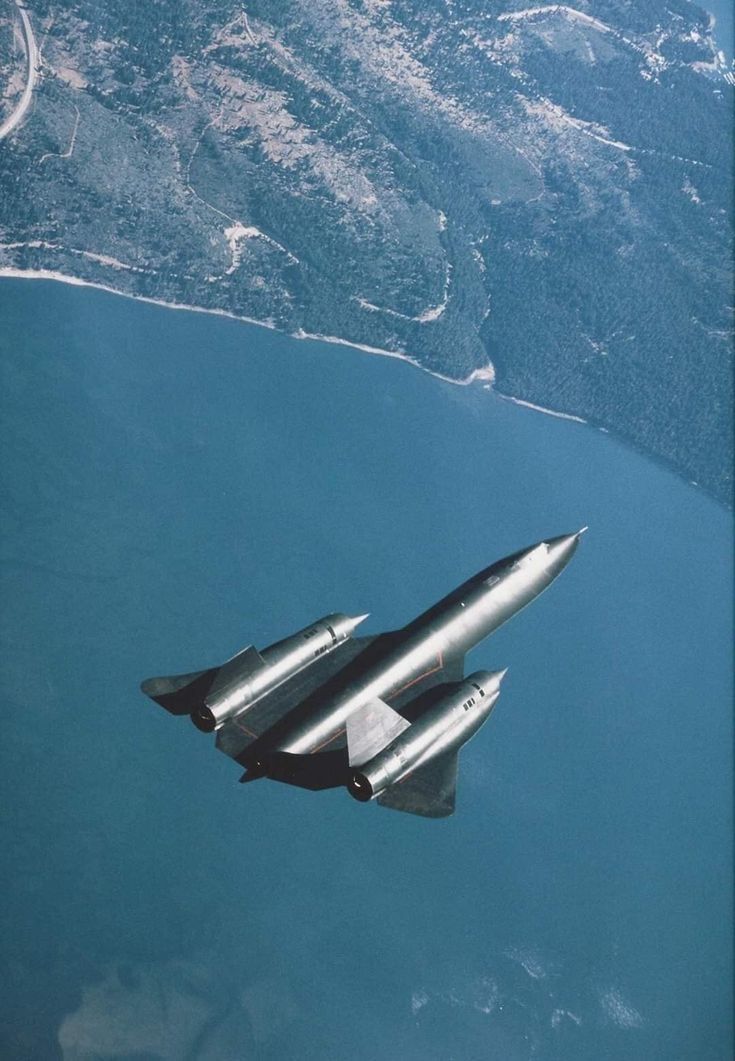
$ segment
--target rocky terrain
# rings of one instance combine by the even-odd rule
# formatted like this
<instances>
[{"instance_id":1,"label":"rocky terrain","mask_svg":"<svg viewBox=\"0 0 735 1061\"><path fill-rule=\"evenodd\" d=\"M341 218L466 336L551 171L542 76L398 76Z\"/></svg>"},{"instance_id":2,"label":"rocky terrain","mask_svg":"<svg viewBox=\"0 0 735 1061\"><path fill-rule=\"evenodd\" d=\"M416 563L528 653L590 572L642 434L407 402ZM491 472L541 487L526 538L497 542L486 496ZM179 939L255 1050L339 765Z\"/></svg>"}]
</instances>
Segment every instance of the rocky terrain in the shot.
<instances>
[{"instance_id":1,"label":"rocky terrain","mask_svg":"<svg viewBox=\"0 0 735 1061\"><path fill-rule=\"evenodd\" d=\"M468 0L253 0L244 7L226 0L115 4L84 0L34 0L25 8L0 0L0 271L52 271L140 296L232 313L294 332L326 335L409 356L428 369L460 381L479 369L504 394L604 426L727 500L731 481L731 280L732 76L715 47L707 14L686 0L596 0L576 7Z\"/></svg>"}]
</instances>

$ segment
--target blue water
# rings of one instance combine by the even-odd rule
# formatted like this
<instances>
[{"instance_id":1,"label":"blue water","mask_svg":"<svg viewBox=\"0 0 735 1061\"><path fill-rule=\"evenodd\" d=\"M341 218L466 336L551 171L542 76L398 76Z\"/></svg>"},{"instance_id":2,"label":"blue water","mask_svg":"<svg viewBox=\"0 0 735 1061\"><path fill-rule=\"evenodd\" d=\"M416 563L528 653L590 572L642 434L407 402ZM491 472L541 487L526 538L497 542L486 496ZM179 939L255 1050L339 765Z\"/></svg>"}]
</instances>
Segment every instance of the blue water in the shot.
<instances>
[{"instance_id":1,"label":"blue water","mask_svg":"<svg viewBox=\"0 0 735 1061\"><path fill-rule=\"evenodd\" d=\"M399 362L282 336L227 320L165 309L49 282L0 283L3 519L0 574L3 729L1 1057L102 1057L364 1059L726 1059L731 1052L731 522L727 513L700 492L601 433L511 406L479 388L454 388ZM261 647L328 611L371 612L367 633L401 624L476 570L527 544L590 524L573 564L545 596L472 654L467 666L510 667L494 717L463 753L456 817L431 822L356 803L343 791L313 794L265 782L238 787L239 770L188 723L159 711L137 691L141 677L213 664L252 640Z\"/></svg>"},{"instance_id":2,"label":"blue water","mask_svg":"<svg viewBox=\"0 0 735 1061\"><path fill-rule=\"evenodd\" d=\"M714 15L715 19L714 35L717 47L725 53L728 62L732 63L735 52L735 47L733 23L733 5L732 0L708 0L704 5L705 10Z\"/></svg>"}]
</instances>

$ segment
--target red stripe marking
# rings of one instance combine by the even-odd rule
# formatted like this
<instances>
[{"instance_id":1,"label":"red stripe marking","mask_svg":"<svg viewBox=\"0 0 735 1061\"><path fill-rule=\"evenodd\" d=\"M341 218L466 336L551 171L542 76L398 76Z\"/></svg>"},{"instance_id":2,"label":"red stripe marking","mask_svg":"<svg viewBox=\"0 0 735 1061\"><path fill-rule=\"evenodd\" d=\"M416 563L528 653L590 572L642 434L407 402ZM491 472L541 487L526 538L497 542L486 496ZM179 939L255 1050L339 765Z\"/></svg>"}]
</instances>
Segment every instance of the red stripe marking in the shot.
<instances>
[{"instance_id":1,"label":"red stripe marking","mask_svg":"<svg viewBox=\"0 0 735 1061\"><path fill-rule=\"evenodd\" d=\"M342 728L319 745L312 750L312 754L321 750L338 737L345 733L345 728Z\"/></svg>"},{"instance_id":2,"label":"red stripe marking","mask_svg":"<svg viewBox=\"0 0 735 1061\"><path fill-rule=\"evenodd\" d=\"M437 665L408 683L400 689L390 694L391 698L398 695L418 682L442 669L443 665L443 657L440 651L437 656ZM324 748L337 738L346 732L344 727L332 736L312 750L311 754L318 752Z\"/></svg>"},{"instance_id":3,"label":"red stripe marking","mask_svg":"<svg viewBox=\"0 0 735 1061\"><path fill-rule=\"evenodd\" d=\"M443 665L443 657L442 652L439 652L437 657L438 661L437 665L406 684L402 687L396 690L390 694L391 698L400 695L415 684L442 669Z\"/></svg>"},{"instance_id":4,"label":"red stripe marking","mask_svg":"<svg viewBox=\"0 0 735 1061\"><path fill-rule=\"evenodd\" d=\"M405 685L389 694L391 698L398 696L414 685L442 669L443 665L443 655L441 651L437 655L437 665L413 679ZM342 728L319 745L312 750L311 754L318 752L328 745L338 737L345 733L345 728ZM253 732L237 720L233 720L236 727L246 734L254 739L258 739L258 735Z\"/></svg>"}]
</instances>

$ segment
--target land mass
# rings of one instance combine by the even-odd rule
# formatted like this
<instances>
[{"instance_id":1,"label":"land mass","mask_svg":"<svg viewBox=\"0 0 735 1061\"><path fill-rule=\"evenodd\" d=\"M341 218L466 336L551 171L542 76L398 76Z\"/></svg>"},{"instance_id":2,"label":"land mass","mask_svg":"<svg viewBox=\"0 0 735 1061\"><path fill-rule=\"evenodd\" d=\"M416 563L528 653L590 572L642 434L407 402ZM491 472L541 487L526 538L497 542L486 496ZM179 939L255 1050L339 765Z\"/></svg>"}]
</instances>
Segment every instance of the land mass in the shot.
<instances>
[{"instance_id":1,"label":"land mass","mask_svg":"<svg viewBox=\"0 0 735 1061\"><path fill-rule=\"evenodd\" d=\"M711 18L686 0L661 6L649 0L516 7L477 0L291 0L285 3L165 0L155 5L0 1L0 273L57 273L132 295L232 314L298 334L317 334L408 357L429 370L457 381L479 376L515 400L592 422L616 433L727 501L731 490L731 284L732 74L713 40Z\"/></svg>"}]
</instances>

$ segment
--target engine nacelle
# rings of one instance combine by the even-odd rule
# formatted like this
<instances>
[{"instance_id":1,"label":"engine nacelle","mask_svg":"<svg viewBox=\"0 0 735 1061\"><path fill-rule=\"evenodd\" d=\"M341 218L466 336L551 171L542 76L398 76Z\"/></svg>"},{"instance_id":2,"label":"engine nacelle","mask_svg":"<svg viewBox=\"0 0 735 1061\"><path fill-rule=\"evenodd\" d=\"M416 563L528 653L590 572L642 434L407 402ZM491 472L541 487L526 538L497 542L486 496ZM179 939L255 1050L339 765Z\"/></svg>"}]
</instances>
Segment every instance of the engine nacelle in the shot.
<instances>
[{"instance_id":1,"label":"engine nacelle","mask_svg":"<svg viewBox=\"0 0 735 1061\"><path fill-rule=\"evenodd\" d=\"M352 617L336 612L318 620L309 626L259 652L251 646L232 658L220 668L203 703L194 709L191 715L192 720L199 729L208 732L218 728L230 719L248 711L265 696L308 667L322 656L331 652L351 636L356 628L367 616Z\"/></svg>"},{"instance_id":2,"label":"engine nacelle","mask_svg":"<svg viewBox=\"0 0 735 1061\"><path fill-rule=\"evenodd\" d=\"M505 672L478 671L452 686L451 690L375 756L352 772L347 785L348 790L355 799L366 802L378 796L389 787L399 782L426 762L462 745L476 732L488 716L498 699L500 683Z\"/></svg>"}]
</instances>

